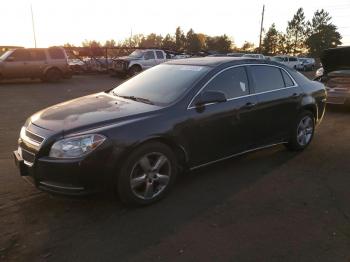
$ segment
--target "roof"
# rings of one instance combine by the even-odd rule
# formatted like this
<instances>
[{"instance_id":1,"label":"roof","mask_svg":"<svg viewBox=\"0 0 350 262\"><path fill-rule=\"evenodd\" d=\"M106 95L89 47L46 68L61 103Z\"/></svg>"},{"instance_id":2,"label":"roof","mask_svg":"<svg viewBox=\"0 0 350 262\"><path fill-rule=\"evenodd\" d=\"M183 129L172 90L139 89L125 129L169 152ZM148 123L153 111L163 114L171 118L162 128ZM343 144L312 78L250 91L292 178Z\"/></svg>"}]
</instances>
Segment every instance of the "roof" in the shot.
<instances>
[{"instance_id":1,"label":"roof","mask_svg":"<svg viewBox=\"0 0 350 262\"><path fill-rule=\"evenodd\" d=\"M195 58L181 59L173 60L166 62L169 64L188 65L192 65L205 66L214 67L219 66L225 64L234 64L253 63L266 64L270 62L268 61L244 57L204 57L200 58Z\"/></svg>"}]
</instances>

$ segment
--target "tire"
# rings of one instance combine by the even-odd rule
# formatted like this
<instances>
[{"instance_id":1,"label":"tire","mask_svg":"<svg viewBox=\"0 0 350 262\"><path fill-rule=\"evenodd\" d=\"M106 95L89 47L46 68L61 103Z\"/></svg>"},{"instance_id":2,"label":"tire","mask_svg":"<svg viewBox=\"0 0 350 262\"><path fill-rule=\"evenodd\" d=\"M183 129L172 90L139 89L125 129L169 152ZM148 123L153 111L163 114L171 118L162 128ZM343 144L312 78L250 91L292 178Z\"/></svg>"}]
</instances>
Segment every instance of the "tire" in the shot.
<instances>
[{"instance_id":1,"label":"tire","mask_svg":"<svg viewBox=\"0 0 350 262\"><path fill-rule=\"evenodd\" d=\"M50 69L46 72L45 77L45 81L50 82L57 82L61 80L62 78L62 74L60 70L53 68L51 69Z\"/></svg>"},{"instance_id":2,"label":"tire","mask_svg":"<svg viewBox=\"0 0 350 262\"><path fill-rule=\"evenodd\" d=\"M305 110L301 112L298 116L296 121L292 128L290 138L287 144L286 145L287 148L293 151L301 151L305 149L311 142L313 138L315 129L315 117L313 113Z\"/></svg>"},{"instance_id":3,"label":"tire","mask_svg":"<svg viewBox=\"0 0 350 262\"><path fill-rule=\"evenodd\" d=\"M131 77L134 76L138 74L142 71L142 68L140 66L136 65L132 66L128 71L128 75Z\"/></svg>"},{"instance_id":4,"label":"tire","mask_svg":"<svg viewBox=\"0 0 350 262\"><path fill-rule=\"evenodd\" d=\"M117 181L117 192L122 202L127 205L136 205L141 206L148 205L160 200L169 192L175 181L177 174L177 160L173 151L167 146L158 142L152 142L142 145L136 149L128 156L120 170Z\"/></svg>"}]
</instances>

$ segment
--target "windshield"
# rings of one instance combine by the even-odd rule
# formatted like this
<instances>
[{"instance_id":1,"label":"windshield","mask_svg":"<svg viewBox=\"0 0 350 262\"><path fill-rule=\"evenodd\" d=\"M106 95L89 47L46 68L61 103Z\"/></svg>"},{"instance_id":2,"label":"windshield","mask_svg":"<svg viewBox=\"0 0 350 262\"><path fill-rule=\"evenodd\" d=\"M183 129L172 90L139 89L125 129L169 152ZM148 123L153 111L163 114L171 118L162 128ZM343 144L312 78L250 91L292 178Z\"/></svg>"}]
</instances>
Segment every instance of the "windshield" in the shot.
<instances>
[{"instance_id":1,"label":"windshield","mask_svg":"<svg viewBox=\"0 0 350 262\"><path fill-rule=\"evenodd\" d=\"M209 68L204 66L197 66L162 64L149 69L125 82L111 91L114 95L138 101L162 106L166 106L175 101L191 87L195 82L209 71Z\"/></svg>"},{"instance_id":2,"label":"windshield","mask_svg":"<svg viewBox=\"0 0 350 262\"><path fill-rule=\"evenodd\" d=\"M0 56L0 60L5 60L10 53L12 53L12 51L6 51L5 53Z\"/></svg>"},{"instance_id":3,"label":"windshield","mask_svg":"<svg viewBox=\"0 0 350 262\"><path fill-rule=\"evenodd\" d=\"M281 57L272 57L271 60L277 62L282 62L285 60Z\"/></svg>"},{"instance_id":4,"label":"windshield","mask_svg":"<svg viewBox=\"0 0 350 262\"><path fill-rule=\"evenodd\" d=\"M143 56L144 52L145 51L140 50L136 50L130 54L129 57L137 58L141 58Z\"/></svg>"}]
</instances>

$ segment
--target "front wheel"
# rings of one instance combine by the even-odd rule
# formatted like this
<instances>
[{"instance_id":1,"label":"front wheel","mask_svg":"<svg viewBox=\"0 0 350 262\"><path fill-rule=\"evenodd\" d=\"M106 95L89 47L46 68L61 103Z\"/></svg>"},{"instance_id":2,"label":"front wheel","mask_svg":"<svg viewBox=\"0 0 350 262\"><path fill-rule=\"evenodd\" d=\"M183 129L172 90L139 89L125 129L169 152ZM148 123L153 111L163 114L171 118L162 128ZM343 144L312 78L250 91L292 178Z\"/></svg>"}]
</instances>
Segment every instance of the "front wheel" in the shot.
<instances>
[{"instance_id":1,"label":"front wheel","mask_svg":"<svg viewBox=\"0 0 350 262\"><path fill-rule=\"evenodd\" d=\"M176 157L169 147L159 142L153 142L142 145L131 153L124 163L120 171L117 184L118 192L120 198L125 204L134 205L147 205L156 202L166 195L174 183L177 173Z\"/></svg>"},{"instance_id":2,"label":"front wheel","mask_svg":"<svg viewBox=\"0 0 350 262\"><path fill-rule=\"evenodd\" d=\"M128 71L128 75L131 77L134 76L138 74L142 71L142 68L140 66L136 65L132 66Z\"/></svg>"},{"instance_id":3,"label":"front wheel","mask_svg":"<svg viewBox=\"0 0 350 262\"><path fill-rule=\"evenodd\" d=\"M289 142L286 145L288 149L295 151L300 151L306 148L311 142L314 134L315 124L315 118L313 114L309 111L302 111L304 112L300 113L295 124L293 126Z\"/></svg>"}]
</instances>

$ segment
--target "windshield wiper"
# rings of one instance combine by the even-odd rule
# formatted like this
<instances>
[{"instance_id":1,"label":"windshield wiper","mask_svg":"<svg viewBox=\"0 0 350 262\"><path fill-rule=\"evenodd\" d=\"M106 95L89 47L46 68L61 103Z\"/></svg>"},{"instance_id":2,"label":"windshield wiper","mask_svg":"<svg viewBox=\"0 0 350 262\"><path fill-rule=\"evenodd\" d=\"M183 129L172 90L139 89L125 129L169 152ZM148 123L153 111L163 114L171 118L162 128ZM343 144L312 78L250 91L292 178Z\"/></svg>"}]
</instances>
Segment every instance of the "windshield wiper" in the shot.
<instances>
[{"instance_id":1,"label":"windshield wiper","mask_svg":"<svg viewBox=\"0 0 350 262\"><path fill-rule=\"evenodd\" d=\"M113 94L119 97L121 97L125 99L129 99L135 101L144 103L154 105L154 103L148 99L139 97L131 96L129 96L119 95L113 92Z\"/></svg>"}]
</instances>

